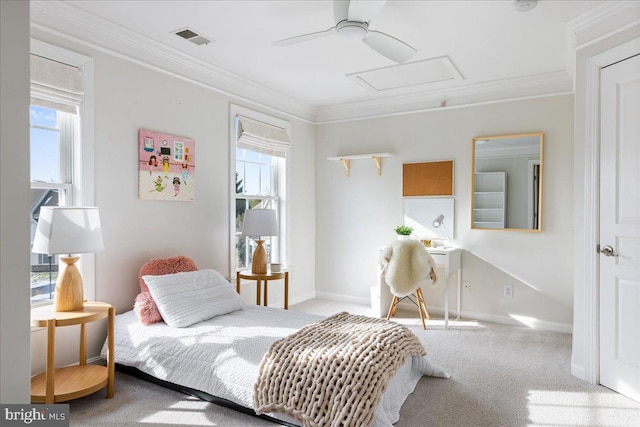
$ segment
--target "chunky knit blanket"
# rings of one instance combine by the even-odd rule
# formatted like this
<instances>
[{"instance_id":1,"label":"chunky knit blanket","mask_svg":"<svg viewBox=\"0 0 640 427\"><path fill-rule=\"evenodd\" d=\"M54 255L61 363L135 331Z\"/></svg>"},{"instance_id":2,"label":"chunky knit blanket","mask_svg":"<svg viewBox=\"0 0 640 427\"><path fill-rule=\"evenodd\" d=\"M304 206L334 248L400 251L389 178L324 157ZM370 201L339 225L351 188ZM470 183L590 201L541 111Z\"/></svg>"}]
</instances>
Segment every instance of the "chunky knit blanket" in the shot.
<instances>
[{"instance_id":1,"label":"chunky knit blanket","mask_svg":"<svg viewBox=\"0 0 640 427\"><path fill-rule=\"evenodd\" d=\"M286 338L274 342L262 361L259 376L254 388L254 404L258 414L273 412L284 413L300 421L306 427L371 426L376 407L389 381L408 356L421 356L426 353L418 338L405 326L384 320L355 315L343 312L303 328Z\"/></svg>"}]
</instances>

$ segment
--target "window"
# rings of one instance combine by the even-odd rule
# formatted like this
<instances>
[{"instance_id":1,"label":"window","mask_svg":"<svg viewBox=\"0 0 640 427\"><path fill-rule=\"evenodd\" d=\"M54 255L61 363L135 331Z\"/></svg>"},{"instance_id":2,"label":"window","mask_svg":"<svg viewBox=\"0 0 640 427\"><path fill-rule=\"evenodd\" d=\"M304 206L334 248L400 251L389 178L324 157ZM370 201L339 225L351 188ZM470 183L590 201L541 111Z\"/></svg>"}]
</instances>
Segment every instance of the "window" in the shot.
<instances>
[{"instance_id":1,"label":"window","mask_svg":"<svg viewBox=\"0 0 640 427\"><path fill-rule=\"evenodd\" d=\"M274 118L247 110L232 105L232 125L235 130L232 140L232 166L234 185L231 211L232 225L232 246L231 275L235 276L235 271L251 267L253 251L256 247L255 240L242 236L244 214L249 209L272 209L276 211L280 232L279 236L263 236L265 248L270 262L286 263L285 188L286 154L289 148L288 123Z\"/></svg>"},{"instance_id":2,"label":"window","mask_svg":"<svg viewBox=\"0 0 640 427\"><path fill-rule=\"evenodd\" d=\"M41 206L93 205L93 134L92 79L93 59L37 40L31 39L31 94L30 121L30 143L31 205L29 214L31 227L30 242L33 243ZM58 256L52 255L31 253L31 303L35 304L52 301L58 272ZM93 299L95 294L94 283L94 260L92 254L84 254L78 264L83 278L86 299Z\"/></svg>"},{"instance_id":3,"label":"window","mask_svg":"<svg viewBox=\"0 0 640 427\"><path fill-rule=\"evenodd\" d=\"M244 269L250 266L253 252L256 246L254 241L250 238L241 236L245 211L249 209L276 209L276 216L280 218L279 211L280 203L279 196L277 191L280 165L279 159L273 156L245 149L236 148L236 192L235 209L236 269ZM270 237L264 236L265 246L270 260L280 260L278 236Z\"/></svg>"},{"instance_id":4,"label":"window","mask_svg":"<svg viewBox=\"0 0 640 427\"><path fill-rule=\"evenodd\" d=\"M45 206L64 206L73 204L73 165L72 158L74 135L76 126L76 115L53 109L32 105L30 109L30 135L31 205L30 213L31 227L31 243L32 245L39 217L40 207ZM37 254L31 253L31 302L50 301L53 297L58 271L58 260L56 255Z\"/></svg>"}]
</instances>

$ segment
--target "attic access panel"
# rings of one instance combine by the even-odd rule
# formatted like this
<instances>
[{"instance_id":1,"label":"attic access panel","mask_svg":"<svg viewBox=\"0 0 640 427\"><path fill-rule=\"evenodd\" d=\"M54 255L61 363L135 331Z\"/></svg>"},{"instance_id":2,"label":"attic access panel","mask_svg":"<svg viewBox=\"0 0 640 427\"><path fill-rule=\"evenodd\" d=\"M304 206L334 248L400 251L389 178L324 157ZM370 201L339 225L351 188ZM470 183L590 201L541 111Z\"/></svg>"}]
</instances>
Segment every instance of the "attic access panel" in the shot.
<instances>
[{"instance_id":1,"label":"attic access panel","mask_svg":"<svg viewBox=\"0 0 640 427\"><path fill-rule=\"evenodd\" d=\"M445 161L439 161L415 163L407 163L403 164L403 197L414 196L454 196L453 175L453 160L447 160Z\"/></svg>"},{"instance_id":2,"label":"attic access panel","mask_svg":"<svg viewBox=\"0 0 640 427\"><path fill-rule=\"evenodd\" d=\"M381 92L410 87L416 88L432 84L463 80L462 76L448 56L442 56L413 62L400 64L348 74L348 78L374 92Z\"/></svg>"}]
</instances>

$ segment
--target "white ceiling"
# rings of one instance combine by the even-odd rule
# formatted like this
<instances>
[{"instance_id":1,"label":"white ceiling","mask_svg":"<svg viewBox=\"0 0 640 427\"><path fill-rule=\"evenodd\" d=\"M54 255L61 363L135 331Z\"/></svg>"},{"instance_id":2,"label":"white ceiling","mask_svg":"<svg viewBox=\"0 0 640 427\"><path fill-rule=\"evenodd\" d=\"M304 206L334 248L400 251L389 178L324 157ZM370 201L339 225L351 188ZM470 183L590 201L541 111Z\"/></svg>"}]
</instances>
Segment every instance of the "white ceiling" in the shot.
<instances>
[{"instance_id":1,"label":"white ceiling","mask_svg":"<svg viewBox=\"0 0 640 427\"><path fill-rule=\"evenodd\" d=\"M64 34L194 79L206 84L311 120L317 120L318 112L332 108L346 110L374 104L408 102L429 98L454 102L456 94L482 91L499 93L506 88L522 88L539 85L548 93L572 91L572 35L568 27L569 21L603 6L601 1L541 0L535 9L527 12L516 11L511 0L491 1L388 1L370 23L370 29L382 31L402 40L418 50L408 63L446 56L463 78L379 92L368 89L347 76L354 73L394 65L392 61L380 55L358 40L349 42L334 36L285 47L271 46L273 41L306 33L324 30L334 25L333 1L131 1L104 1L32 1L32 23L39 29ZM172 32L186 27L214 40L211 44L198 46L177 36ZM525 90L520 96L533 96ZM281 98L280 104L269 99Z\"/></svg>"}]
</instances>

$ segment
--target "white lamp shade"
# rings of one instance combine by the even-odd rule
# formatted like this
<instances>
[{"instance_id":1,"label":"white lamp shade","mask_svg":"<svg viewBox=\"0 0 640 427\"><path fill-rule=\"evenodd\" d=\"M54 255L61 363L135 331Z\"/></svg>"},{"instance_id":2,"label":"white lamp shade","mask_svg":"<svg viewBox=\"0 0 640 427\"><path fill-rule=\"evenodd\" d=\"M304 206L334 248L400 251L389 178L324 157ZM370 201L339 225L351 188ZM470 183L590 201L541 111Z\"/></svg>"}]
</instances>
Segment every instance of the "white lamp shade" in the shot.
<instances>
[{"instance_id":1,"label":"white lamp shade","mask_svg":"<svg viewBox=\"0 0 640 427\"><path fill-rule=\"evenodd\" d=\"M38 223L32 249L33 253L58 254L74 254L101 251L104 247L98 208L94 207L41 207Z\"/></svg>"},{"instance_id":2,"label":"white lamp shade","mask_svg":"<svg viewBox=\"0 0 640 427\"><path fill-rule=\"evenodd\" d=\"M278 234L278 227L275 210L269 209L251 209L246 211L245 212L243 227L242 236L274 236Z\"/></svg>"},{"instance_id":3,"label":"white lamp shade","mask_svg":"<svg viewBox=\"0 0 640 427\"><path fill-rule=\"evenodd\" d=\"M438 228L443 224L444 220L444 216L445 215L441 214L433 220L433 226L436 228Z\"/></svg>"}]
</instances>

